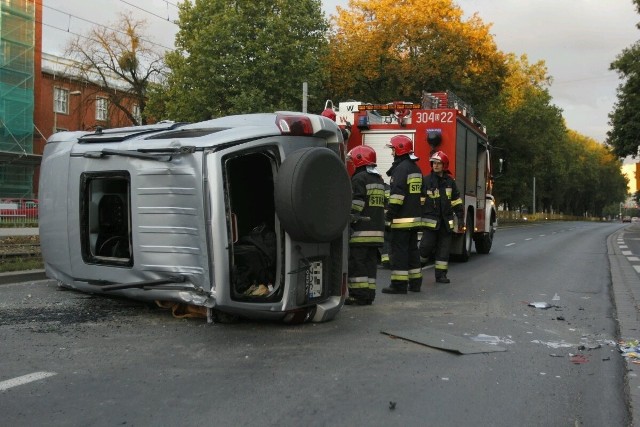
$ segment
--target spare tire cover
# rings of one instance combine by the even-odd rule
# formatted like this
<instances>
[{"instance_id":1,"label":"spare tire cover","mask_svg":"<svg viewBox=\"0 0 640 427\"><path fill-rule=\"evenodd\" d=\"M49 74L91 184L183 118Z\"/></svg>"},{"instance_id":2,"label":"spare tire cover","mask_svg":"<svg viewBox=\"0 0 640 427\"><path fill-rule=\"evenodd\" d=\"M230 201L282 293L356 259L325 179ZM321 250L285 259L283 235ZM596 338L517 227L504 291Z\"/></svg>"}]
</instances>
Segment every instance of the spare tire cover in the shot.
<instances>
[{"instance_id":1,"label":"spare tire cover","mask_svg":"<svg viewBox=\"0 0 640 427\"><path fill-rule=\"evenodd\" d=\"M351 206L351 184L345 165L335 153L327 148L306 148L295 151L284 160L276 176L274 198L276 212L284 228L292 239L304 242L329 242L341 236L349 221Z\"/></svg>"}]
</instances>

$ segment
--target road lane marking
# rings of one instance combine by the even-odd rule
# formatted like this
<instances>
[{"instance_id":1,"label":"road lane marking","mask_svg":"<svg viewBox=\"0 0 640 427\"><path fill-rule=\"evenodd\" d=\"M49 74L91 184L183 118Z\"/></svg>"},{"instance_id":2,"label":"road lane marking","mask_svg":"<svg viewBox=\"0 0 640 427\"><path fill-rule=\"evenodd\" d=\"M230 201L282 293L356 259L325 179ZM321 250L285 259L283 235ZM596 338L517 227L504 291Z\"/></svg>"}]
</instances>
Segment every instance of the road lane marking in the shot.
<instances>
[{"instance_id":1,"label":"road lane marking","mask_svg":"<svg viewBox=\"0 0 640 427\"><path fill-rule=\"evenodd\" d=\"M636 261L640 261L640 258L633 256L629 257L627 257L629 261L633 261L632 262Z\"/></svg>"},{"instance_id":2,"label":"road lane marking","mask_svg":"<svg viewBox=\"0 0 640 427\"><path fill-rule=\"evenodd\" d=\"M628 249L628 246L624 245L619 245L619 248L622 249Z\"/></svg>"},{"instance_id":3,"label":"road lane marking","mask_svg":"<svg viewBox=\"0 0 640 427\"><path fill-rule=\"evenodd\" d=\"M515 243L511 243L504 245L508 247L509 246L515 245Z\"/></svg>"},{"instance_id":4,"label":"road lane marking","mask_svg":"<svg viewBox=\"0 0 640 427\"><path fill-rule=\"evenodd\" d=\"M57 375L57 373L51 372L36 372L29 374L18 377L0 382L0 391L4 391L14 387L43 379L52 376Z\"/></svg>"},{"instance_id":5,"label":"road lane marking","mask_svg":"<svg viewBox=\"0 0 640 427\"><path fill-rule=\"evenodd\" d=\"M540 234L539 237L543 237L546 235L544 234Z\"/></svg>"},{"instance_id":6,"label":"road lane marking","mask_svg":"<svg viewBox=\"0 0 640 427\"><path fill-rule=\"evenodd\" d=\"M533 240L532 239L532 238L526 238L525 241Z\"/></svg>"},{"instance_id":7,"label":"road lane marking","mask_svg":"<svg viewBox=\"0 0 640 427\"><path fill-rule=\"evenodd\" d=\"M621 251L622 255L629 256L634 254L630 251Z\"/></svg>"},{"instance_id":8,"label":"road lane marking","mask_svg":"<svg viewBox=\"0 0 640 427\"><path fill-rule=\"evenodd\" d=\"M640 267L639 265L635 265L633 266L635 270L639 273L640 273Z\"/></svg>"}]
</instances>

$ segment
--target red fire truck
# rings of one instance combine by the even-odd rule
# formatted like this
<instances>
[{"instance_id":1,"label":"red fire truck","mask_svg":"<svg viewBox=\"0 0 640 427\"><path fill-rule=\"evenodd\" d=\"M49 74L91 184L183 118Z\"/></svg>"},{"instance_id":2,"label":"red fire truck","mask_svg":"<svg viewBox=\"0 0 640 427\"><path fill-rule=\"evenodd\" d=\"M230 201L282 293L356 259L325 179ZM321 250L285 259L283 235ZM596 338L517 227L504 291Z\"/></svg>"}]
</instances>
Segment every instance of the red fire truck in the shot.
<instances>
[{"instance_id":1,"label":"red fire truck","mask_svg":"<svg viewBox=\"0 0 640 427\"><path fill-rule=\"evenodd\" d=\"M468 260L474 241L477 254L489 254L497 224L496 204L492 195L493 178L491 169L490 146L487 138L485 126L474 117L472 109L451 92L433 93L424 92L421 103L401 102L391 102L387 104L371 104L355 101L341 102L336 112L338 125L344 126L348 122L352 124L352 133L348 141L348 150L360 144L368 145L376 150L379 170L388 183L386 173L393 161L391 150L385 146L394 135L405 135L413 140L415 155L421 159L417 162L426 176L431 170L429 159L432 152L442 150L449 156L451 172L463 197L465 208L464 220L457 223L451 251L452 256L462 261Z\"/></svg>"}]
</instances>

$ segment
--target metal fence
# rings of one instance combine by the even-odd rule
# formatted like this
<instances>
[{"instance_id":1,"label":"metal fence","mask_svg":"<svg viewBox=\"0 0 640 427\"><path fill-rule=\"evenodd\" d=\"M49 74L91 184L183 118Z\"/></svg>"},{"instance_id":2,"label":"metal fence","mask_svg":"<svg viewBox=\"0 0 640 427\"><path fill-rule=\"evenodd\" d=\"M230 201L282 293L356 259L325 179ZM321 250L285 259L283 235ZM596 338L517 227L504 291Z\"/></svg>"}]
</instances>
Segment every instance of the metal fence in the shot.
<instances>
[{"instance_id":1,"label":"metal fence","mask_svg":"<svg viewBox=\"0 0 640 427\"><path fill-rule=\"evenodd\" d=\"M4 199L0 199L0 227L38 227L38 199L16 199L6 198Z\"/></svg>"}]
</instances>

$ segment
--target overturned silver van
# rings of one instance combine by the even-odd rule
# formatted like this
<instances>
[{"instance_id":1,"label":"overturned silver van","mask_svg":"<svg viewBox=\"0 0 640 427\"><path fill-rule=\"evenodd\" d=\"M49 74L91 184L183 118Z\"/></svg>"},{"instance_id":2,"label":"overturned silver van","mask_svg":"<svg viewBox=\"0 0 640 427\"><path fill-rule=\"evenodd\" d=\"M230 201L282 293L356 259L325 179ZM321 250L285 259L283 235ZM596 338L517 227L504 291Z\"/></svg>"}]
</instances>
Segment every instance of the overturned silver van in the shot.
<instances>
[{"instance_id":1,"label":"overturned silver van","mask_svg":"<svg viewBox=\"0 0 640 427\"><path fill-rule=\"evenodd\" d=\"M351 201L351 185L345 165L342 133L333 121L317 115L288 112L252 114L225 117L194 124L163 122L154 125L83 132L54 133L45 146L40 175L40 240L47 276L58 281L62 286L96 294L114 295L147 301L183 303L207 308L208 319L215 321L218 315L297 322L330 320L340 311L346 295L348 225Z\"/></svg>"}]
</instances>

